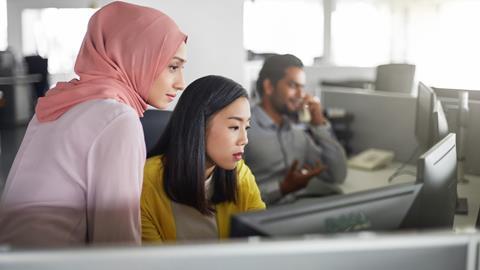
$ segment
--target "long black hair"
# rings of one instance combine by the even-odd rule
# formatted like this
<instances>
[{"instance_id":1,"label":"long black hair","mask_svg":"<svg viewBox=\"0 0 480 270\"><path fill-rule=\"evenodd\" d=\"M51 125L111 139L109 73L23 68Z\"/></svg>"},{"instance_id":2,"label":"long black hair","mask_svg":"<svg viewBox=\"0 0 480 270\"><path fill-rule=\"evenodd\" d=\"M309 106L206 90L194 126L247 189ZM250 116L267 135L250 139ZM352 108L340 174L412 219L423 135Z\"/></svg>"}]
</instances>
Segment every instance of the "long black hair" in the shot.
<instances>
[{"instance_id":1,"label":"long black hair","mask_svg":"<svg viewBox=\"0 0 480 270\"><path fill-rule=\"evenodd\" d=\"M185 89L174 110L165 131L157 144L147 156L163 155L164 173L164 188L167 195L172 200L195 208L203 214L208 215L213 211L211 204L215 204L228 201L236 203L236 170L226 170L217 166L214 170L212 179L214 190L213 195L210 201L206 198L205 183L206 141L206 128L208 120L217 112L241 97L248 97L246 90L239 84L230 79L219 76L210 75L196 80Z\"/></svg>"}]
</instances>

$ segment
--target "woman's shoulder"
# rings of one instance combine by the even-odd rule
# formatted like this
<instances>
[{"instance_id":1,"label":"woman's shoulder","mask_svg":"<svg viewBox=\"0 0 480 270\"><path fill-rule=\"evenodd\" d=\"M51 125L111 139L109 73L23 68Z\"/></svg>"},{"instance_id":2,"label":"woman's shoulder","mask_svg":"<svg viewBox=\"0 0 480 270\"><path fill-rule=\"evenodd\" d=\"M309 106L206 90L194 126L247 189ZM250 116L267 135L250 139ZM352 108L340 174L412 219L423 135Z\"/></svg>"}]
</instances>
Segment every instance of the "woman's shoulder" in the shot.
<instances>
[{"instance_id":1,"label":"woman's shoulder","mask_svg":"<svg viewBox=\"0 0 480 270\"><path fill-rule=\"evenodd\" d=\"M163 172L163 168L164 168L162 160L162 156L158 155L159 156L154 156L147 159L145 164L144 171L144 181L151 183L158 181L159 181L160 177Z\"/></svg>"},{"instance_id":2,"label":"woman's shoulder","mask_svg":"<svg viewBox=\"0 0 480 270\"><path fill-rule=\"evenodd\" d=\"M94 99L90 100L77 104L70 110L74 111L73 115L78 115L79 112L82 112L86 114L99 115L114 117L123 114L131 115L135 115L138 117L137 113L129 106L116 100L112 99Z\"/></svg>"},{"instance_id":3,"label":"woman's shoulder","mask_svg":"<svg viewBox=\"0 0 480 270\"><path fill-rule=\"evenodd\" d=\"M256 183L255 177L243 160L237 164L237 191L239 202L238 200L237 205L243 211L247 211L255 209L264 209L265 205L261 198L260 192Z\"/></svg>"},{"instance_id":4,"label":"woman's shoulder","mask_svg":"<svg viewBox=\"0 0 480 270\"><path fill-rule=\"evenodd\" d=\"M131 107L115 100L111 99L96 99L83 102L73 107L62 116L57 122L62 123L68 126L77 126L81 125L83 129L87 122L90 130L103 130L107 126L119 123L126 129L138 130L141 125L138 115Z\"/></svg>"},{"instance_id":5,"label":"woman's shoulder","mask_svg":"<svg viewBox=\"0 0 480 270\"><path fill-rule=\"evenodd\" d=\"M160 155L156 155L151 157L146 160L146 167L147 165L152 166L162 166L163 168L162 156Z\"/></svg>"},{"instance_id":6,"label":"woman's shoulder","mask_svg":"<svg viewBox=\"0 0 480 270\"><path fill-rule=\"evenodd\" d=\"M255 179L249 167L245 164L244 160L240 160L237 164L236 168L237 174L237 183L241 186L249 185L252 181L255 181Z\"/></svg>"}]
</instances>

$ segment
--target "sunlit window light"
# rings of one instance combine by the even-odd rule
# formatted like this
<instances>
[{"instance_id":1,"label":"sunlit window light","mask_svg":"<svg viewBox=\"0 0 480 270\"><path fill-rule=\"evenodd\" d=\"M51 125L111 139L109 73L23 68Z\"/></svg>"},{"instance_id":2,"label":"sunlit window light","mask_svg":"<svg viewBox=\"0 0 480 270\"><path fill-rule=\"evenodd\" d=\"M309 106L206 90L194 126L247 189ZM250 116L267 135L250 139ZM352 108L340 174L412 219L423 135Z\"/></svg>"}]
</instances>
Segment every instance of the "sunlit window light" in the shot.
<instances>
[{"instance_id":1,"label":"sunlit window light","mask_svg":"<svg viewBox=\"0 0 480 270\"><path fill-rule=\"evenodd\" d=\"M6 0L0 0L0 50L4 50L6 49L8 44L7 39L7 11Z\"/></svg>"},{"instance_id":2,"label":"sunlit window light","mask_svg":"<svg viewBox=\"0 0 480 270\"><path fill-rule=\"evenodd\" d=\"M480 36L477 34L480 23L480 18L478 15L480 11L480 4L478 1L444 2L436 9L431 9L430 13L417 14L409 29L410 34L409 59L416 62L418 77L435 86L447 88L459 88L480 90L480 76L478 76L480 68Z\"/></svg>"},{"instance_id":3,"label":"sunlit window light","mask_svg":"<svg viewBox=\"0 0 480 270\"><path fill-rule=\"evenodd\" d=\"M23 55L33 55L37 54L41 56L49 59L49 73L72 73L75 60L87 28L88 21L91 16L96 10L87 8L75 9L66 9L49 8L45 9L27 9L23 11L22 16Z\"/></svg>"},{"instance_id":4,"label":"sunlit window light","mask_svg":"<svg viewBox=\"0 0 480 270\"><path fill-rule=\"evenodd\" d=\"M366 1L338 1L335 10L332 15L332 58L334 63L338 65L353 66L374 66L388 62L390 59L390 47L391 25L390 11L387 7Z\"/></svg>"},{"instance_id":5,"label":"sunlit window light","mask_svg":"<svg viewBox=\"0 0 480 270\"><path fill-rule=\"evenodd\" d=\"M312 58L322 56L323 52L323 9L322 2L317 0L256 0L254 1L245 1L244 8L244 45L245 49L250 50L256 53L289 53L294 54L300 58L307 65L314 63Z\"/></svg>"}]
</instances>

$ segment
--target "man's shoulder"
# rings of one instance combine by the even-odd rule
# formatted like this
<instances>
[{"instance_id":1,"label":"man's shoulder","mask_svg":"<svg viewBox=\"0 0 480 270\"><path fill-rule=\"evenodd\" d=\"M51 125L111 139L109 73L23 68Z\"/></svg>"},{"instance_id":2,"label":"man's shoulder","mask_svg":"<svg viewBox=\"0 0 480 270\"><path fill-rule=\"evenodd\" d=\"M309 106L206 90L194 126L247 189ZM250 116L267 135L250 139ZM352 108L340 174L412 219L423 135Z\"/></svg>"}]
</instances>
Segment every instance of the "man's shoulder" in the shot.
<instances>
[{"instance_id":1,"label":"man's shoulder","mask_svg":"<svg viewBox=\"0 0 480 270\"><path fill-rule=\"evenodd\" d=\"M251 109L251 114L252 114L250 122L251 126L251 128L256 129L272 129L274 126L273 120L270 117L263 109L260 105L256 104Z\"/></svg>"}]
</instances>

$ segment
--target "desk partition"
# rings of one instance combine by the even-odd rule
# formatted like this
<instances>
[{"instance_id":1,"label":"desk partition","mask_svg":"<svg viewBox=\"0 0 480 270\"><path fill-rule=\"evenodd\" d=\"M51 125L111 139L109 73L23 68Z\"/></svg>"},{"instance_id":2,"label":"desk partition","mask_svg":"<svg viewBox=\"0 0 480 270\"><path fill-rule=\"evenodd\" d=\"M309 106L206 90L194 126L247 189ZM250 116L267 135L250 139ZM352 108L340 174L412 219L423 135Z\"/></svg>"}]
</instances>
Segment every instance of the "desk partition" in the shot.
<instances>
[{"instance_id":1,"label":"desk partition","mask_svg":"<svg viewBox=\"0 0 480 270\"><path fill-rule=\"evenodd\" d=\"M354 120L351 124L351 129L354 133L350 143L354 152L360 152L369 148L378 148L395 151L395 159L402 162L407 160L415 150L417 144L414 131L415 127L416 97L408 94L400 93L394 93L357 89L340 89L336 88L335 90L322 90L322 100L324 107L330 108L335 107L343 108L354 115Z\"/></svg>"},{"instance_id":2,"label":"desk partition","mask_svg":"<svg viewBox=\"0 0 480 270\"><path fill-rule=\"evenodd\" d=\"M369 148L380 148L394 151L396 160L402 162L407 160L414 151L417 145L414 132L416 109L416 96L398 93L389 93L360 89L332 87L325 87L322 91L322 102L325 108L337 107L343 108L354 115L354 120L350 127L353 132L351 143L354 154ZM466 157L465 166L465 173L480 175L480 145L478 141L480 134L480 122L478 118L480 114L480 101L474 97L469 102L468 132L466 139L465 153ZM442 100L451 132L457 132L457 115L458 109ZM444 93L439 93L440 99L443 99ZM455 93L454 104L458 101Z\"/></svg>"},{"instance_id":3,"label":"desk partition","mask_svg":"<svg viewBox=\"0 0 480 270\"><path fill-rule=\"evenodd\" d=\"M241 270L250 269L301 270L306 269L367 270L378 269L401 270L452 270L471 270L478 269L478 247L480 235L476 233L433 232L421 234L397 234L381 235L369 233L363 233L355 235L328 237L313 236L297 239L268 240L253 238L246 241L199 244L167 245L152 247L97 248L62 250L0 252L0 269L18 270L23 269L53 270L60 269L120 270L142 269L211 270L218 269Z\"/></svg>"}]
</instances>

